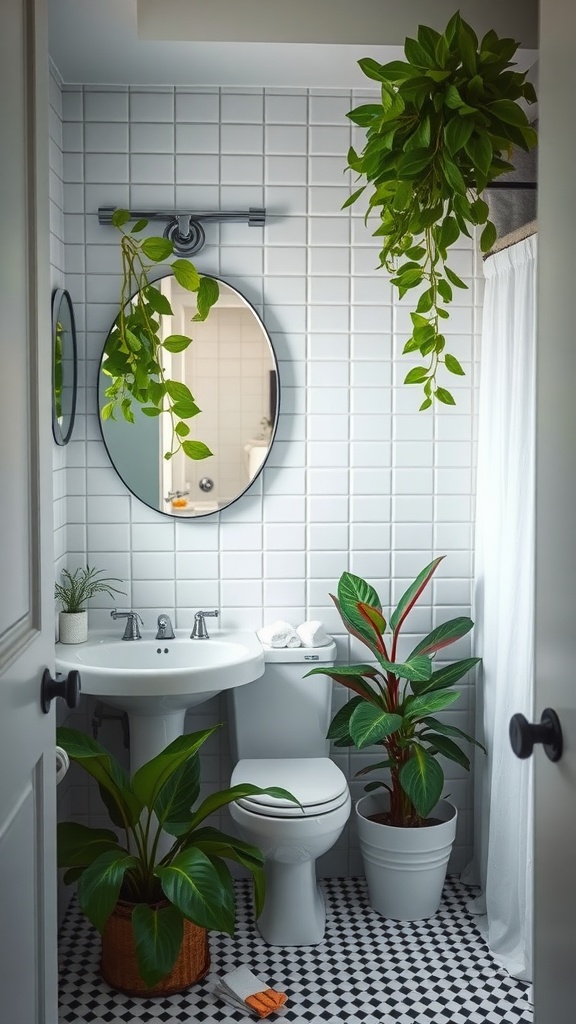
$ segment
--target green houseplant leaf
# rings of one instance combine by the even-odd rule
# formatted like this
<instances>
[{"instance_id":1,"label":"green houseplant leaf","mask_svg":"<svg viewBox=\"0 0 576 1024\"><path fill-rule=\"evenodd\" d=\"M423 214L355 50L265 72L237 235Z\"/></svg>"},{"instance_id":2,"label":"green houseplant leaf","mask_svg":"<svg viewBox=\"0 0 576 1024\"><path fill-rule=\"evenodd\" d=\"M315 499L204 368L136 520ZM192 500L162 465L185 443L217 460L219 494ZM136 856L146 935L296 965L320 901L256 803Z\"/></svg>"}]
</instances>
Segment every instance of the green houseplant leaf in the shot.
<instances>
[{"instance_id":1,"label":"green houseplant leaf","mask_svg":"<svg viewBox=\"0 0 576 1024\"><path fill-rule=\"evenodd\" d=\"M442 796L444 776L438 757L445 757L469 770L469 757L454 740L483 746L460 730L433 716L457 702L460 694L451 688L480 662L478 658L467 658L433 670L433 658L469 633L473 625L471 618L460 616L439 625L416 645L404 662L397 658L403 628L412 609L431 581L444 556L439 556L427 565L407 587L387 623L378 594L368 582L347 572L342 574L336 602L345 625L352 636L359 638L373 651L377 665L316 666L306 676L326 675L355 694L333 717L327 736L338 747L354 746L361 751L374 744L378 749L374 764L361 767L358 777L377 771L384 778L371 781L365 787L367 792L386 790L389 794L388 822L396 827L418 827Z\"/></svg>"},{"instance_id":2,"label":"green houseplant leaf","mask_svg":"<svg viewBox=\"0 0 576 1024\"><path fill-rule=\"evenodd\" d=\"M420 24L416 38L405 39L405 60L381 64L369 57L358 62L367 78L381 85L380 100L363 104L348 113L349 119L367 133L363 151L349 150L347 166L357 174L361 184L343 204L348 208L366 193L369 213L376 212L380 221L373 234L381 239L380 265L387 271L401 298L412 288L423 288L414 304L422 319L405 346L405 353L418 352L424 359L406 375L405 384L423 386L424 398L420 409L430 409L434 402L454 406L454 396L438 380L441 370L460 375L464 372L456 356L447 351L441 321L449 316L445 306L452 301L451 286L467 287L449 266L450 248L462 234L470 236L477 225L484 225L480 238L481 251L488 252L496 241L496 231L481 195L494 178L512 168L507 155L514 144L528 151L536 142L536 134L519 102L534 103L536 95L524 72L515 71L513 59L519 44L510 39L501 39L491 30L480 43L473 29L456 13L442 33Z\"/></svg>"},{"instance_id":3,"label":"green houseplant leaf","mask_svg":"<svg viewBox=\"0 0 576 1024\"><path fill-rule=\"evenodd\" d=\"M145 983L151 987L170 973L181 947L184 917L201 927L233 932L236 914L233 881L227 862L241 864L252 875L256 913L261 914L265 896L264 857L259 848L202 823L211 813L244 796L265 794L300 805L288 791L274 787L266 789L246 784L212 794L197 806L200 790L200 748L214 732L213 728L180 737L129 778L111 755L93 739L76 730L60 728L56 740L76 762L96 780L113 822L122 830L122 842L111 829L92 829L72 821L58 824L58 865L67 868L66 882L78 881L80 907L95 926L102 932L118 901L132 905L131 919L139 971ZM167 836L173 840L168 849L159 839Z\"/></svg>"}]
</instances>

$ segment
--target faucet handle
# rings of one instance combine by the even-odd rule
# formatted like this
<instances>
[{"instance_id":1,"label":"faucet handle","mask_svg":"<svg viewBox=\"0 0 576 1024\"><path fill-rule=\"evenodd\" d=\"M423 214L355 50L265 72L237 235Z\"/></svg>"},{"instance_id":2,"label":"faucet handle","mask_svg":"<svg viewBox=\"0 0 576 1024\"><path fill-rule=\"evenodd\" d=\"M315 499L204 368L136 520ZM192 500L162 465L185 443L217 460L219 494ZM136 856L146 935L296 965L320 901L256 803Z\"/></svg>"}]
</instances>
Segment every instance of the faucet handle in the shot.
<instances>
[{"instance_id":1,"label":"faucet handle","mask_svg":"<svg viewBox=\"0 0 576 1024\"><path fill-rule=\"evenodd\" d=\"M208 611L200 610L194 615L194 624L191 636L192 639L208 639L209 635L204 621L206 617L219 617L219 611L217 610Z\"/></svg>"},{"instance_id":2,"label":"faucet handle","mask_svg":"<svg viewBox=\"0 0 576 1024\"><path fill-rule=\"evenodd\" d=\"M112 618L115 620L118 618L127 618L126 625L122 639L125 640L134 640L141 639L140 629L138 623L144 624L140 615L134 611L126 609L113 609L110 613Z\"/></svg>"}]
</instances>

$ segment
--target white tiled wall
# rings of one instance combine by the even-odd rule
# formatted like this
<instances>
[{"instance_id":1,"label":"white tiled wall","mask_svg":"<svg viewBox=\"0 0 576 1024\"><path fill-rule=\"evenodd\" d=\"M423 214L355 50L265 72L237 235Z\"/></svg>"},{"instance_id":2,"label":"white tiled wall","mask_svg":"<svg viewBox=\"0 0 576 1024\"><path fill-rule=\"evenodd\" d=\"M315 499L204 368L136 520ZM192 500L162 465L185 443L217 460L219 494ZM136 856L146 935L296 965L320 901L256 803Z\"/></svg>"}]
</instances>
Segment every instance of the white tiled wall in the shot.
<instances>
[{"instance_id":1,"label":"white tiled wall","mask_svg":"<svg viewBox=\"0 0 576 1024\"><path fill-rule=\"evenodd\" d=\"M398 302L377 263L377 246L359 210L340 210L351 188L350 173L342 171L353 133L345 114L361 97L346 92L111 88L90 86L63 91L66 280L76 306L83 357L79 423L67 452L67 556L70 566L90 562L126 580L127 601L151 628L160 612L168 612L180 627L190 627L198 607L219 607L222 626L255 628L279 616L295 622L320 617L338 639L342 661L362 655L356 644L350 646L329 597L345 568L367 577L379 590L384 606L397 599L411 578L438 553L448 555L410 624L415 638L449 616L468 613L471 601L475 341L479 326L480 270L471 242L454 252L453 267L471 286L458 294L445 331L468 376L451 380L458 407L419 414L420 392L401 385L410 363L399 355L410 330L409 301ZM264 230L237 223L208 226L206 248L194 259L199 269L232 283L255 305L268 329L279 360L282 402L278 433L266 469L247 494L224 512L200 521L178 522L151 511L128 493L109 464L97 425L95 384L100 353L119 301L118 254L115 229L98 226L97 207L104 206L223 208L266 206L268 219ZM450 764L448 790L461 811L453 867L460 868L471 850L471 784ZM360 864L353 828L324 860L321 869L328 874L359 874ZM211 742L205 761L207 786L214 788L228 782L230 767L225 733ZM446 717L463 728L470 728L472 700L468 685L460 702ZM226 706L214 701L195 710L192 728L223 718ZM369 755L339 750L333 755L350 779ZM108 601L92 602L91 626L110 626ZM467 639L452 648L455 657L469 654ZM351 782L354 797L362 791L361 782Z\"/></svg>"}]
</instances>

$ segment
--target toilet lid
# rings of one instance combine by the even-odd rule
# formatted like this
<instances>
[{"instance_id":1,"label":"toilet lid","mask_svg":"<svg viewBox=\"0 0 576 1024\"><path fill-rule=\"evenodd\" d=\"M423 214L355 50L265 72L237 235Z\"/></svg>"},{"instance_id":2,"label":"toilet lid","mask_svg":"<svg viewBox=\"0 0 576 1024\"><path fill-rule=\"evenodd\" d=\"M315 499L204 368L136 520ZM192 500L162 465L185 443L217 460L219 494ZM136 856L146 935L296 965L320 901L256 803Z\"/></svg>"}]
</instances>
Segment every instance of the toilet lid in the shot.
<instances>
[{"instance_id":1,"label":"toilet lid","mask_svg":"<svg viewBox=\"0 0 576 1024\"><path fill-rule=\"evenodd\" d=\"M237 764L232 774L231 786L248 783L265 788L276 786L286 789L298 799L307 816L326 813L339 807L348 799L348 783L341 770L328 758L299 758L295 759L244 759ZM302 816L302 810L298 805L266 795L259 795L239 799L238 804L253 812L275 817Z\"/></svg>"}]
</instances>

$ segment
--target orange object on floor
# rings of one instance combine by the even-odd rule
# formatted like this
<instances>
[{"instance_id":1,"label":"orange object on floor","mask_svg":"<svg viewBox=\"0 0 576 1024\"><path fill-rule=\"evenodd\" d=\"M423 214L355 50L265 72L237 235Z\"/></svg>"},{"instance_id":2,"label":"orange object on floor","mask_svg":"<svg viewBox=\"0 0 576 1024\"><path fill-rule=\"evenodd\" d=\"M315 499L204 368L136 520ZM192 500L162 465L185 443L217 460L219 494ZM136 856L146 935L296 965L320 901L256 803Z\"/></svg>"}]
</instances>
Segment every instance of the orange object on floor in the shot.
<instances>
[{"instance_id":1,"label":"orange object on floor","mask_svg":"<svg viewBox=\"0 0 576 1024\"><path fill-rule=\"evenodd\" d=\"M269 988L269 989L250 995L245 998L245 1003L261 1017L259 1018L264 1018L277 1011L287 1000L286 994Z\"/></svg>"}]
</instances>

